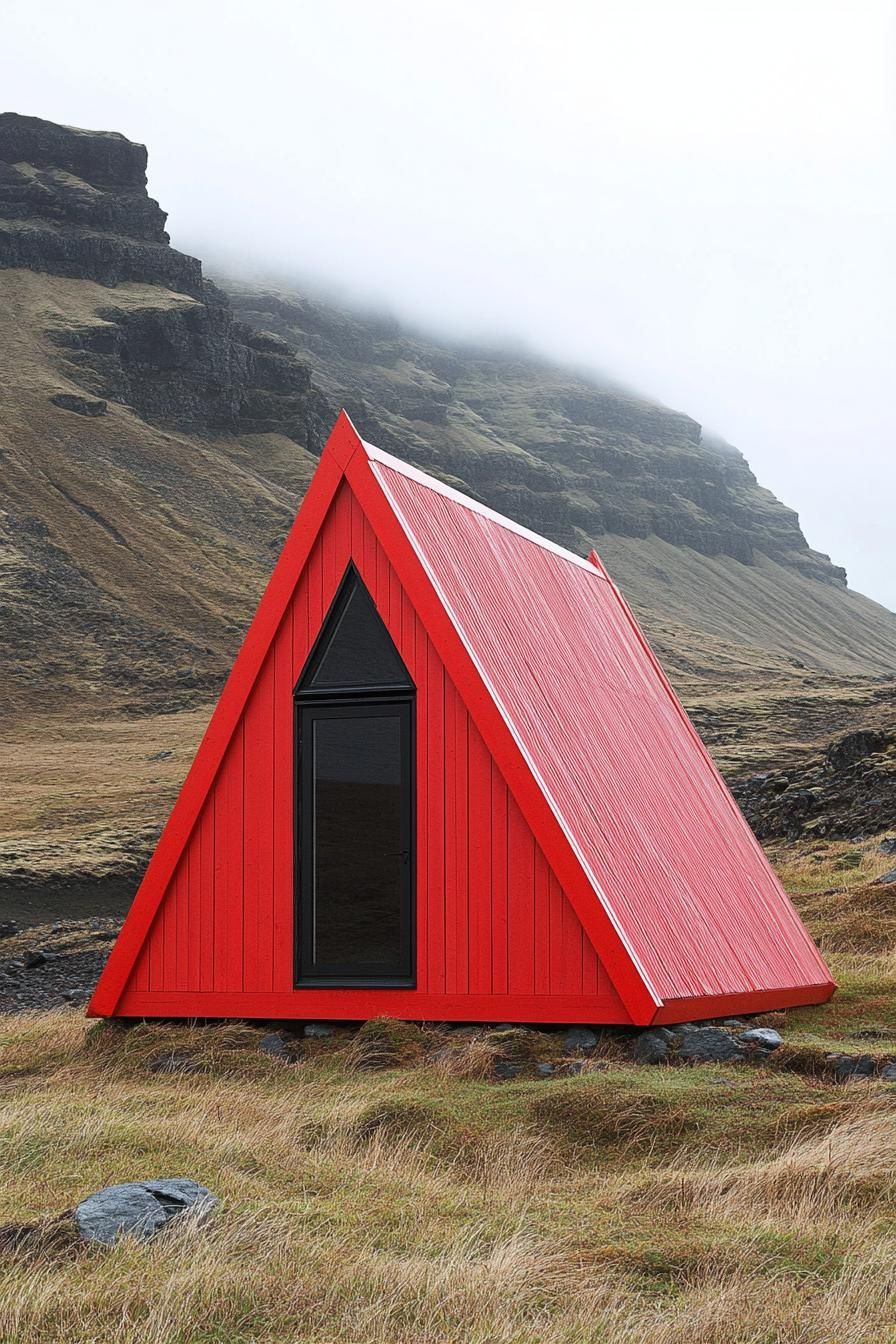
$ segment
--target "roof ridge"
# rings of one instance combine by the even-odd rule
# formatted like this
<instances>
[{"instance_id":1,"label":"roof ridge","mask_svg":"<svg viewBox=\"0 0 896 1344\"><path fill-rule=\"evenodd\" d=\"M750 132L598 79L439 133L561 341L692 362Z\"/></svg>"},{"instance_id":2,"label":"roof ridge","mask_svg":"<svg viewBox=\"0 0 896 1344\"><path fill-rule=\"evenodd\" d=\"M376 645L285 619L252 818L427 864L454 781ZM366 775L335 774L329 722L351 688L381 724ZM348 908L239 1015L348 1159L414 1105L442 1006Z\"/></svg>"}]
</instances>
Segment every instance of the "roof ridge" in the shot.
<instances>
[{"instance_id":1,"label":"roof ridge","mask_svg":"<svg viewBox=\"0 0 896 1344\"><path fill-rule=\"evenodd\" d=\"M370 461L385 466L450 499L454 502L555 554L601 580L608 581L608 576L600 571L589 559L582 557L445 483L436 478L367 442L362 439L363 446Z\"/></svg>"}]
</instances>

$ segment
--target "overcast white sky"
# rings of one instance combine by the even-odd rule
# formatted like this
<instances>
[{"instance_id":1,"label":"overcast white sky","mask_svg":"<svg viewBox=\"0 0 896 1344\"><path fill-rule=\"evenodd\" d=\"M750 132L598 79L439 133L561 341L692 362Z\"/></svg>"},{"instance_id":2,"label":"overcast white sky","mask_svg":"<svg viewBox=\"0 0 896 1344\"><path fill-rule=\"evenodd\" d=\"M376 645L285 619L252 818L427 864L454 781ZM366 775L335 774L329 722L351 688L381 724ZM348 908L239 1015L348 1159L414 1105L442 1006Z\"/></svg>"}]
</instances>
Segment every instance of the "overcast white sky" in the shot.
<instances>
[{"instance_id":1,"label":"overcast white sky","mask_svg":"<svg viewBox=\"0 0 896 1344\"><path fill-rule=\"evenodd\" d=\"M207 258L313 276L438 330L513 336L551 355L603 369L703 422L743 449L761 481L799 512L810 543L848 567L851 585L896 608L896 399L893 387L896 315L896 129L896 5L875 0L488 0L254 0L160 0L141 6L124 0L5 0L0 85L6 109L123 133L150 146L149 188L167 210L173 244Z\"/></svg>"}]
</instances>

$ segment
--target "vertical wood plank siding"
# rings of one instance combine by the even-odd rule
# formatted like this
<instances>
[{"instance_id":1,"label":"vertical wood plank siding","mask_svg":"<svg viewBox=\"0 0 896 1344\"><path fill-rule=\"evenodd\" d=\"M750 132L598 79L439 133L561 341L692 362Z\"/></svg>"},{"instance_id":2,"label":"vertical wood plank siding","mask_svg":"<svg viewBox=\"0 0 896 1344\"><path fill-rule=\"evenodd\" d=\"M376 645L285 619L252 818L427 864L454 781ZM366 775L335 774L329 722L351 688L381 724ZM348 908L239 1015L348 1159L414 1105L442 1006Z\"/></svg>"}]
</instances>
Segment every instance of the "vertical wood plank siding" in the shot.
<instances>
[{"instance_id":1,"label":"vertical wood plank siding","mask_svg":"<svg viewBox=\"0 0 896 1344\"><path fill-rule=\"evenodd\" d=\"M558 1020L628 1020L598 958L504 782L356 499L344 483L338 492L283 619L191 837L128 982L123 1009L129 996L189 990L196 1014L201 1015L203 994L277 995L290 997L295 1017L320 1014L352 1016L358 1008L349 992L293 989L293 735L292 690L350 559L355 563L417 687L417 995L427 999L427 1016L463 1017L462 997L563 998ZM367 990L364 1003L388 1013L395 991ZM591 1011L575 1011L568 1001L588 995Z\"/></svg>"}]
</instances>

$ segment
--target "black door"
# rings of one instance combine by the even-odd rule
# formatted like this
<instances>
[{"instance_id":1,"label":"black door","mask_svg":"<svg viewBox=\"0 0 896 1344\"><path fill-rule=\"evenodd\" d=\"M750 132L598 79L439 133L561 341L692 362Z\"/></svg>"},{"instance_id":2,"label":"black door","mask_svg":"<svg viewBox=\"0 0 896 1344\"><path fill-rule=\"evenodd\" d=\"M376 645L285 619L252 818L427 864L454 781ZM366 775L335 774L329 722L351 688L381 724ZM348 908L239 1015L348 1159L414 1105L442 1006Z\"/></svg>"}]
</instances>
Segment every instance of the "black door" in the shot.
<instances>
[{"instance_id":1,"label":"black door","mask_svg":"<svg viewBox=\"0 0 896 1344\"><path fill-rule=\"evenodd\" d=\"M414 981L413 914L414 838L413 686L396 649L356 571L349 569L296 691L297 796L296 801L296 984L301 985L412 985Z\"/></svg>"}]
</instances>

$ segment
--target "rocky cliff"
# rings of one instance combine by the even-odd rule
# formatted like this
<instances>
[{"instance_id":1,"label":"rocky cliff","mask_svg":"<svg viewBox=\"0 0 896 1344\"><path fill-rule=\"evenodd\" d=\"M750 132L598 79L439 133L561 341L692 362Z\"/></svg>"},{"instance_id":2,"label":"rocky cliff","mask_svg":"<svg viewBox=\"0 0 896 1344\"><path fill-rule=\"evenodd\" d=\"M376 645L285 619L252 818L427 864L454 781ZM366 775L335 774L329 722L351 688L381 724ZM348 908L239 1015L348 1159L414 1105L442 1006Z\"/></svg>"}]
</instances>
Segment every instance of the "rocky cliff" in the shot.
<instances>
[{"instance_id":1,"label":"rocky cliff","mask_svg":"<svg viewBox=\"0 0 896 1344\"><path fill-rule=\"evenodd\" d=\"M705 434L695 420L630 393L533 358L439 342L403 329L395 321L338 310L298 294L231 282L228 287L236 311L251 325L278 333L299 351L334 401L346 402L365 437L431 471L455 478L484 501L579 552L608 534L639 538L655 537L709 556L727 556L752 565L758 552L822 582L845 587L845 571L808 547L795 513L760 487L740 451Z\"/></svg>"},{"instance_id":2,"label":"rocky cliff","mask_svg":"<svg viewBox=\"0 0 896 1344\"><path fill-rule=\"evenodd\" d=\"M60 350L60 365L95 395L89 415L103 413L96 400L110 399L132 407L143 417L171 427L254 432L283 427L307 445L317 448L335 412L311 386L310 372L281 341L237 322L226 296L202 276L201 262L170 248L165 212L148 196L146 182L147 150L118 134L85 131L11 113L0 114L0 268L30 270L96 282L110 289L109 302L91 310L87 322L55 322L46 334ZM114 290L130 281L159 288L158 302L116 303ZM182 294L194 302L177 302L172 294ZM72 399L63 409L80 409Z\"/></svg>"},{"instance_id":3,"label":"rocky cliff","mask_svg":"<svg viewBox=\"0 0 896 1344\"><path fill-rule=\"evenodd\" d=\"M115 134L88 132L7 113L0 118L0 682L0 883L87 884L134 875L157 834L341 403L369 438L580 552L596 546L634 607L706 740L729 775L748 776L742 800L770 834L781 824L782 797L833 733L893 732L896 617L845 587L843 571L807 547L795 514L758 485L741 453L704 435L694 420L624 390L528 356L443 342L383 318L346 311L289 288L228 283L228 294L203 278L201 264L169 246L164 213L146 191L146 150Z\"/></svg>"},{"instance_id":4,"label":"rocky cliff","mask_svg":"<svg viewBox=\"0 0 896 1344\"><path fill-rule=\"evenodd\" d=\"M171 249L164 227L166 215L146 193L147 149L113 133L83 131L12 113L0 114L0 267L23 267L115 285L123 281L146 281L197 296L202 286L201 265L197 260Z\"/></svg>"},{"instance_id":5,"label":"rocky cliff","mask_svg":"<svg viewBox=\"0 0 896 1344\"><path fill-rule=\"evenodd\" d=\"M457 482L494 506L580 551L608 534L660 540L752 565L757 552L824 583L844 585L845 573L808 547L795 514L760 487L740 452L703 434L695 420L617 388L597 383L536 359L441 343L407 331L388 319L363 317L289 293L232 284L231 300L202 278L200 263L169 247L165 214L146 191L147 150L117 134L84 131L10 113L0 115L0 267L25 268L117 286L129 280L184 294L196 302L117 306L113 296L84 323L55 326L51 334L66 369L96 397L127 404L149 421L181 429L280 432L316 452L336 406L344 401L367 437Z\"/></svg>"},{"instance_id":6,"label":"rocky cliff","mask_svg":"<svg viewBox=\"0 0 896 1344\"><path fill-rule=\"evenodd\" d=\"M438 341L385 318L346 311L293 290L228 282L227 293L203 277L200 263L169 246L165 214L146 191L146 149L116 134L83 131L9 113L0 118L0 348L7 383L0 411L0 617L11 636L0 650L9 704L124 705L132 713L202 703L220 683L338 407L344 404L367 437L579 552L595 544L615 573L704 727L721 742L737 715L718 725L700 687L792 692L795 678L805 701L831 695L825 678L881 676L896 662L896 618L845 588L844 572L807 546L795 514L759 485L739 451L705 435L695 420L617 387L528 356Z\"/></svg>"}]
</instances>

